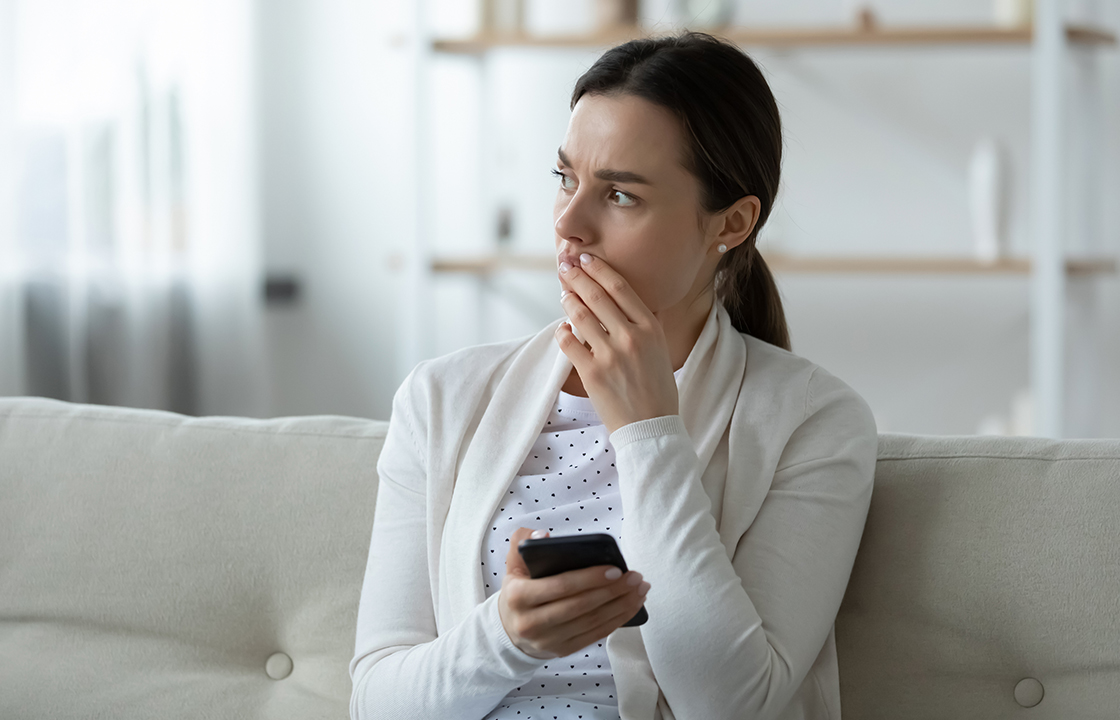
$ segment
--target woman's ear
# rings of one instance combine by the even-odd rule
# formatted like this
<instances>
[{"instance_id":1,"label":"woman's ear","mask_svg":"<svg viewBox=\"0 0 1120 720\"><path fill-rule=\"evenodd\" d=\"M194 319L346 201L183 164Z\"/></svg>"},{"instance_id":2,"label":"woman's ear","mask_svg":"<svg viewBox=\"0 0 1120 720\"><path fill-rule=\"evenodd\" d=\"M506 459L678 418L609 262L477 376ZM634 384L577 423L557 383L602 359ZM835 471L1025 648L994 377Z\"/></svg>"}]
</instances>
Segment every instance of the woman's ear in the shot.
<instances>
[{"instance_id":1,"label":"woman's ear","mask_svg":"<svg viewBox=\"0 0 1120 720\"><path fill-rule=\"evenodd\" d=\"M761 202L757 196L749 195L738 200L729 208L721 213L714 227L716 234L713 238L713 243L726 245L728 250L738 246L748 238L755 227L761 211Z\"/></svg>"}]
</instances>

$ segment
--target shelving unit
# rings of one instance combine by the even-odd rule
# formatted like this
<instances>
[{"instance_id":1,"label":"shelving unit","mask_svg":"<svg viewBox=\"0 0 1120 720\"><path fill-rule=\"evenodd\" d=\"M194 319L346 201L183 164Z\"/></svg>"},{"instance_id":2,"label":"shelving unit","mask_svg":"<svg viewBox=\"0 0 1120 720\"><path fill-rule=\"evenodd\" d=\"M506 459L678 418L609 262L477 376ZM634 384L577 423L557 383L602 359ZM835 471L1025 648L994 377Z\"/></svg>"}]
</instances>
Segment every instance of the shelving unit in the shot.
<instances>
[{"instance_id":1,"label":"shelving unit","mask_svg":"<svg viewBox=\"0 0 1120 720\"><path fill-rule=\"evenodd\" d=\"M771 253L764 253L768 267L777 274L952 274L1031 275L1033 262L1027 258L1001 258L991 262L962 257L805 256ZM555 258L546 256L506 254L488 256L464 257L445 256L432 259L430 269L434 273L461 273L482 275L511 270L555 272ZM1066 274L1073 277L1117 273L1117 261L1111 258L1091 259L1070 259L1066 259Z\"/></svg>"},{"instance_id":2,"label":"shelving unit","mask_svg":"<svg viewBox=\"0 0 1120 720\"><path fill-rule=\"evenodd\" d=\"M1073 46L1085 50L1116 47L1116 33L1094 25L1065 23L1062 0L1036 0L1034 27L1008 28L977 26L914 27L728 28L705 30L746 47L812 48L844 46L907 48L946 46L1021 46L1030 49L1032 65L1031 108L1031 258L1003 258L989 264L969 257L803 256L763 253L775 274L824 274L1025 276L1031 283L1030 368L1036 436L1065 437L1070 410L1067 406L1067 314L1069 281L1117 274L1115 252L1092 257L1068 258L1062 236L1067 212L1064 187L1068 141L1063 111L1068 97L1064 69ZM424 208L416 206L417 240L406 262L414 296L413 317L409 319L403 361L407 368L428 355L423 327L430 327L430 284L435 275L468 274L484 279L495 273L511 271L554 271L554 258L503 253L471 257L437 257L430 253ZM416 13L415 64L418 102L416 156L418 167L426 166L426 65L432 53L450 53L481 57L492 49L509 47L550 49L607 47L652 33L638 28L623 27L582 36L480 35L468 38L433 38L425 33L422 7ZM1090 127L1103 128L1099 118L1091 118ZM1091 238L1090 246L1101 249L1100 238ZM1077 377L1081 383L1091 383L1093 378ZM1100 104L1089 104L1096 113Z\"/></svg>"},{"instance_id":3,"label":"shelving unit","mask_svg":"<svg viewBox=\"0 0 1120 720\"><path fill-rule=\"evenodd\" d=\"M769 29L728 28L705 30L745 46L796 47L907 45L918 46L943 45L1030 45L1035 37L1031 27L1007 28L979 26L909 27L887 27L866 30L840 27ZM484 34L462 39L437 39L432 41L432 49L438 52L477 54L501 47L544 48L608 47L648 35L639 28L622 27L615 30L586 35L566 35ZM1098 44L1115 45L1116 35L1103 29L1083 25L1065 24L1066 41L1072 44L1091 45Z\"/></svg>"}]
</instances>

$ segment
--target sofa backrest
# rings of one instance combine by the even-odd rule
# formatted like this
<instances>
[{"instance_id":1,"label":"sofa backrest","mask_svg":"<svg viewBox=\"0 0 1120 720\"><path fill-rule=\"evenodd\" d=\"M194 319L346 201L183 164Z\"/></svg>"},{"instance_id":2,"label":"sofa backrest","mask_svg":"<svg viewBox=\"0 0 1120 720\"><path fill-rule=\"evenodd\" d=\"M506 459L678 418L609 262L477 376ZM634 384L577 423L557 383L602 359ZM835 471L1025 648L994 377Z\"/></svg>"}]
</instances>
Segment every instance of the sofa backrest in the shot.
<instances>
[{"instance_id":1,"label":"sofa backrest","mask_svg":"<svg viewBox=\"0 0 1120 720\"><path fill-rule=\"evenodd\" d=\"M348 716L350 658L376 494L376 466L387 423L327 416L274 419L189 418L164 412L78 405L40 399L0 398L0 718L343 718ZM1048 441L1039 439L881 435L873 505L836 629L844 720L1014 717L1029 711L1030 718L1115 718L1120 707L1120 441Z\"/></svg>"},{"instance_id":2,"label":"sofa backrest","mask_svg":"<svg viewBox=\"0 0 1120 720\"><path fill-rule=\"evenodd\" d=\"M836 627L844 720L928 720L951 718L1114 719L1120 716L1120 440L1050 440L1027 438L881 435L872 503L862 541Z\"/></svg>"},{"instance_id":3,"label":"sofa backrest","mask_svg":"<svg viewBox=\"0 0 1120 720\"><path fill-rule=\"evenodd\" d=\"M353 652L358 599L368 550L376 490L375 465L388 423L330 416L259 420L213 417L196 419L163 412L76 405L39 399L0 399L0 718L330 718L347 718L350 687L347 664Z\"/></svg>"}]
</instances>

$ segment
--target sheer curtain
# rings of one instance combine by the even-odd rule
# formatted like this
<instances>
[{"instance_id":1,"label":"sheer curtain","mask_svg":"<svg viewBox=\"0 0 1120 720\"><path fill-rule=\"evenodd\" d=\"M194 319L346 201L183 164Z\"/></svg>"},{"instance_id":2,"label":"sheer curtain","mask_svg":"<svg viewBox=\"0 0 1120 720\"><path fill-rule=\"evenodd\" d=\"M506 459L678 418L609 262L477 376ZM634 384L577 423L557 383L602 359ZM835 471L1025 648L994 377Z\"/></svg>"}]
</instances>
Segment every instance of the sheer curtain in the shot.
<instances>
[{"instance_id":1,"label":"sheer curtain","mask_svg":"<svg viewBox=\"0 0 1120 720\"><path fill-rule=\"evenodd\" d=\"M261 274L254 150L252 0L0 0L0 269L0 394L41 395L74 401L169 409L190 414L262 415L267 409L260 292Z\"/></svg>"}]
</instances>

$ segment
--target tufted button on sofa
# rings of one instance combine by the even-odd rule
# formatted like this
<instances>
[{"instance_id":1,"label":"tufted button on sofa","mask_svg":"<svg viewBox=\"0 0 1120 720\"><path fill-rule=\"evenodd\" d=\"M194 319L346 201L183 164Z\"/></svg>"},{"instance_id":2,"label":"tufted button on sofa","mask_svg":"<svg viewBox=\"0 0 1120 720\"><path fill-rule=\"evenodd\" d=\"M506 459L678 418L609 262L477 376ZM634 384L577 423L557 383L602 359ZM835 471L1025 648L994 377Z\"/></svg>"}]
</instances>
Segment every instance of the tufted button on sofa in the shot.
<instances>
[{"instance_id":1,"label":"tufted button on sofa","mask_svg":"<svg viewBox=\"0 0 1120 720\"><path fill-rule=\"evenodd\" d=\"M106 718L306 719L347 717L351 685L347 673L376 497L376 466L386 422L329 416L272 419L190 418L163 412L79 405L32 398L0 398L0 720ZM952 718L1113 719L1120 717L1120 442L881 435L875 489L863 540L836 626L844 720L939 720Z\"/></svg>"}]
</instances>

